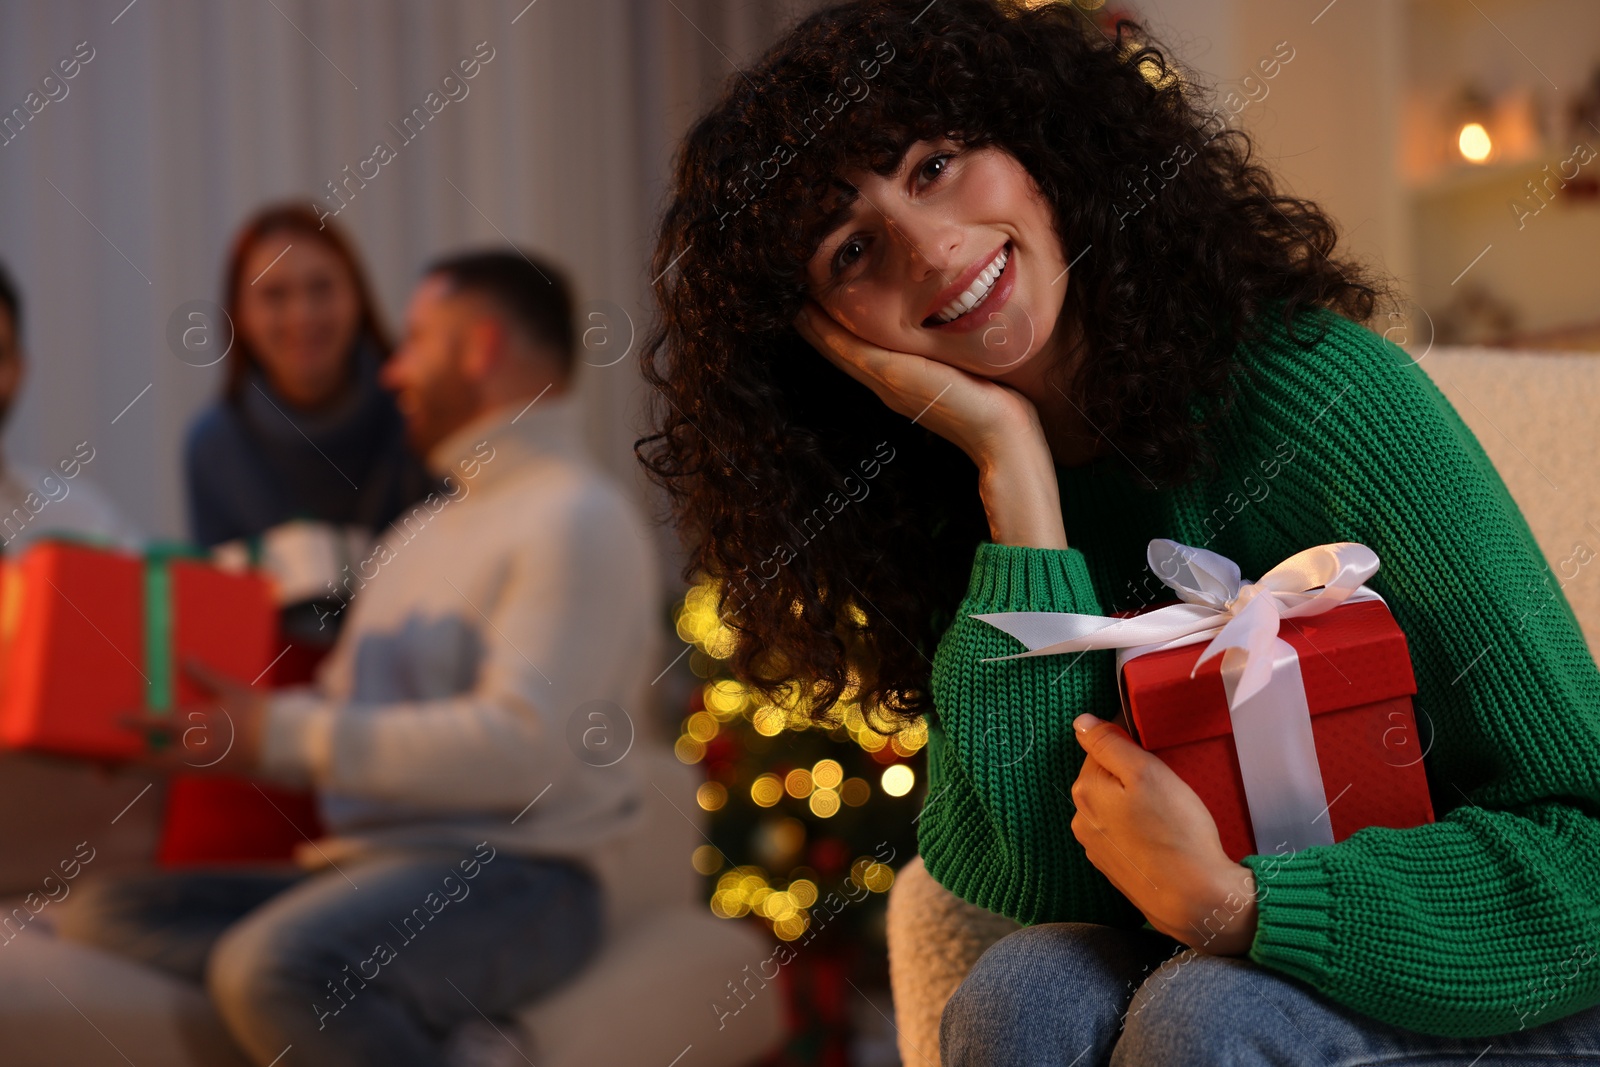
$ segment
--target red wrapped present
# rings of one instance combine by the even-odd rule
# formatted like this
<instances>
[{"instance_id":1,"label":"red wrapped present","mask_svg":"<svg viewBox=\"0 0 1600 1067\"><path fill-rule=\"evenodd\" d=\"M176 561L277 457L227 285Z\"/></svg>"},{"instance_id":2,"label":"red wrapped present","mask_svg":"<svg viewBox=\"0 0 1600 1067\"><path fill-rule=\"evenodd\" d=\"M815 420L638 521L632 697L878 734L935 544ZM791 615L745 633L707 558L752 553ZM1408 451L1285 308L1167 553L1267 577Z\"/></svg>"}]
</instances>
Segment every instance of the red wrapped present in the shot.
<instances>
[{"instance_id":1,"label":"red wrapped present","mask_svg":"<svg viewBox=\"0 0 1600 1067\"><path fill-rule=\"evenodd\" d=\"M1381 597L1362 583L1377 570L1377 556L1364 546L1348 542L1318 546L1290 557L1254 583L1241 582L1237 565L1217 554L1157 538L1149 546L1150 568L1181 597L1181 602L1119 617L1027 612L975 616L1019 638L1030 650L1013 658L1116 647L1125 724L1136 741L1163 760L1198 794L1215 819L1224 850L1235 860L1253 853L1280 853L1338 841L1367 826L1405 828L1433 821L1412 702L1415 684L1405 639Z\"/></svg>"},{"instance_id":2,"label":"red wrapped present","mask_svg":"<svg viewBox=\"0 0 1600 1067\"><path fill-rule=\"evenodd\" d=\"M203 561L156 549L144 556L67 541L39 541L6 564L0 584L0 736L10 746L113 761L133 758L147 742L140 734L121 725L118 718L144 707L157 714L204 699L207 694L180 669L181 659L193 657L240 681L251 683L271 664L276 617L267 583L257 576L228 574Z\"/></svg>"},{"instance_id":3,"label":"red wrapped present","mask_svg":"<svg viewBox=\"0 0 1600 1067\"><path fill-rule=\"evenodd\" d=\"M301 841L314 840L324 834L314 791L270 784L243 777L209 774L181 774L170 777L156 858L158 865L170 868L232 864L289 862ZM276 643L279 650L261 685L278 688L312 681L316 666L331 648L324 645L309 645L280 636Z\"/></svg>"},{"instance_id":4,"label":"red wrapped present","mask_svg":"<svg viewBox=\"0 0 1600 1067\"><path fill-rule=\"evenodd\" d=\"M1404 637L1382 601L1364 601L1339 607L1311 618L1286 620L1278 636L1297 653L1324 801L1315 816L1328 822L1335 842L1367 826L1403 828L1433 821L1411 698L1416 688ZM1247 854L1278 852L1288 841L1260 839L1255 835L1219 657L1211 659L1190 677L1202 648L1190 645L1128 659L1122 671L1126 724L1137 742L1163 760L1199 795L1216 821L1225 852L1236 861Z\"/></svg>"}]
</instances>

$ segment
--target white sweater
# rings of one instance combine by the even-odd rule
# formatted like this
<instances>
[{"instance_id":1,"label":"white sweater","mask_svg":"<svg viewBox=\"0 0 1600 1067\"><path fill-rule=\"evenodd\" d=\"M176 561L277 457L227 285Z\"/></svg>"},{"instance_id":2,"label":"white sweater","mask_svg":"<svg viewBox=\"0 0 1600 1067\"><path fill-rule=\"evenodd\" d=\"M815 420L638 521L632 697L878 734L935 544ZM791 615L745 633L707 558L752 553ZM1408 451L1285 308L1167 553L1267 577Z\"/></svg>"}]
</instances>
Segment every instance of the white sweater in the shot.
<instances>
[{"instance_id":1,"label":"white sweater","mask_svg":"<svg viewBox=\"0 0 1600 1067\"><path fill-rule=\"evenodd\" d=\"M0 543L6 553L17 554L34 541L52 534L82 534L105 540L118 547L138 551L143 545L142 535L101 490L80 472L95 457L95 450L86 442L80 444L72 457L60 460L57 471L8 460L0 471Z\"/></svg>"},{"instance_id":2,"label":"white sweater","mask_svg":"<svg viewBox=\"0 0 1600 1067\"><path fill-rule=\"evenodd\" d=\"M620 705L645 745L651 738L647 700L661 650L657 562L649 530L632 504L585 454L575 399L547 394L525 409L520 403L481 417L435 447L428 461L448 487L396 521L338 590L347 600L345 627L310 688L281 691L270 699L262 749L262 772L272 778L316 787L329 836L296 854L309 867L377 847L469 849L484 839L507 852L588 860L598 846L628 831L640 812L643 782L627 757L627 723L617 711L598 719L590 713Z\"/></svg>"}]
</instances>

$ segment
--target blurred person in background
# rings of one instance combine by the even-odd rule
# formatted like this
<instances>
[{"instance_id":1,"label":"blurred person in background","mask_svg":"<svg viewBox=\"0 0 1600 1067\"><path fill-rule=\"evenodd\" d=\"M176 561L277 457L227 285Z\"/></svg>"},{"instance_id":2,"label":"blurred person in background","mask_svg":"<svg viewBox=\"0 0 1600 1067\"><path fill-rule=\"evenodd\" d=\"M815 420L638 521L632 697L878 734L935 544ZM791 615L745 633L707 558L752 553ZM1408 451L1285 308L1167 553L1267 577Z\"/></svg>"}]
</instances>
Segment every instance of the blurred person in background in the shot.
<instances>
[{"instance_id":1,"label":"blurred person in background","mask_svg":"<svg viewBox=\"0 0 1600 1067\"><path fill-rule=\"evenodd\" d=\"M30 861L51 864L61 841L79 841L89 829L105 827L127 804L124 786L97 767L53 754L7 748L0 750L0 825L6 826L6 861L26 870ZM14 460L9 449L0 450L0 556L14 557L39 538L60 533L131 550L141 546L141 532L95 484L85 470L107 444L93 438L80 441L48 467ZM21 290L4 265L0 263L0 426L7 425L26 376L26 359L22 345L24 315ZM107 842L103 853L113 863L127 855L126 838Z\"/></svg>"},{"instance_id":2,"label":"blurred person in background","mask_svg":"<svg viewBox=\"0 0 1600 1067\"><path fill-rule=\"evenodd\" d=\"M329 835L296 851L303 870L219 869L113 875L81 884L61 918L62 933L203 983L227 1028L253 1063L270 1064L292 1044L294 1064L440 1065L463 1032L551 992L577 973L599 948L605 912L598 853L637 825L644 786L619 732L645 704L660 647L657 563L647 525L627 496L586 454L580 408L569 387L575 360L571 298L559 272L512 252L455 256L429 267L410 304L405 341L382 374L404 413L411 441L444 486L399 518L361 569L372 580L354 590L339 639L312 687L269 692L190 668L215 691L215 701L131 722L176 743L145 757L152 770L188 770L194 736L234 739L210 770L316 787Z\"/></svg>"},{"instance_id":3,"label":"blurred person in background","mask_svg":"<svg viewBox=\"0 0 1600 1067\"><path fill-rule=\"evenodd\" d=\"M70 454L60 457L52 469L14 460L8 453L0 454L0 552L13 555L43 534L66 532L122 547L137 548L143 541L140 533L108 498L81 471L97 455L92 439L76 444ZM22 345L22 302L19 288L4 266L0 263L0 428L6 424L25 378L26 362Z\"/></svg>"},{"instance_id":4,"label":"blurred person in background","mask_svg":"<svg viewBox=\"0 0 1600 1067\"><path fill-rule=\"evenodd\" d=\"M234 239L223 282L224 303L234 331L222 396L194 421L185 444L185 467L192 539L205 547L260 538L293 523L294 539L278 553L318 557L321 565L292 560L304 574L280 575L302 593L338 582L341 568L399 513L426 493L431 483L422 464L406 444L403 421L378 377L392 347L364 272L351 243L333 223L321 223L309 205L269 205L248 220ZM291 635L330 644L342 616L327 607L328 594L296 602L288 591L284 626ZM306 547L308 528L321 532L320 553Z\"/></svg>"}]
</instances>

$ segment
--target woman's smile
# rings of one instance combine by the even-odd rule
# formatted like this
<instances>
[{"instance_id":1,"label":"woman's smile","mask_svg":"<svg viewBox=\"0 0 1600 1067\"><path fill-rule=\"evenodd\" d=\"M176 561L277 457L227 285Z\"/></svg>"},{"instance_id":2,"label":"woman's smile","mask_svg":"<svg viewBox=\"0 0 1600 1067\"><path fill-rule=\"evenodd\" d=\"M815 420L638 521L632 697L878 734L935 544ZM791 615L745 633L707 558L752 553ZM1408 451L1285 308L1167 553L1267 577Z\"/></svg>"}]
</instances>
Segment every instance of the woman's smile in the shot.
<instances>
[{"instance_id":1,"label":"woman's smile","mask_svg":"<svg viewBox=\"0 0 1600 1067\"><path fill-rule=\"evenodd\" d=\"M964 332L978 328L988 321L987 316L1004 306L1015 287L1016 271L1008 269L1013 258L1011 242L1007 242L986 262L975 263L937 297L933 305L939 309L923 320L923 327L950 332Z\"/></svg>"}]
</instances>

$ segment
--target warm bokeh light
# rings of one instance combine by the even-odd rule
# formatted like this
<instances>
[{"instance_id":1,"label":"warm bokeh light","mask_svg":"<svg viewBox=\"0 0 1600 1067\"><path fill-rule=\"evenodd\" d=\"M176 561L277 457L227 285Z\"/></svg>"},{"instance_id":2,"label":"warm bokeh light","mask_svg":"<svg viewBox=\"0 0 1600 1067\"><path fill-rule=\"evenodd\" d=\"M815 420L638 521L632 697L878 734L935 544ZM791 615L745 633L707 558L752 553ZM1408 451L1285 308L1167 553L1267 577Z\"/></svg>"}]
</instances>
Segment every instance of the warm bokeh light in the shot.
<instances>
[{"instance_id":1,"label":"warm bokeh light","mask_svg":"<svg viewBox=\"0 0 1600 1067\"><path fill-rule=\"evenodd\" d=\"M778 803L784 792L783 784L775 774L769 773L760 776L752 783L750 792L753 802L762 807L771 807Z\"/></svg>"},{"instance_id":2,"label":"warm bokeh light","mask_svg":"<svg viewBox=\"0 0 1600 1067\"><path fill-rule=\"evenodd\" d=\"M738 918L753 914L768 921L779 940L796 940L805 934L812 924L807 909L816 904L820 895L817 883L809 878L797 878L782 889L769 882L767 872L757 866L745 865L728 869L718 877L709 905L713 914L721 918ZM869 857L860 857L852 867L851 878L873 892L885 891L894 878L886 867L881 874L874 869L883 866ZM707 845L697 849L694 855L695 869L705 875L721 869L723 857L714 847Z\"/></svg>"},{"instance_id":3,"label":"warm bokeh light","mask_svg":"<svg viewBox=\"0 0 1600 1067\"><path fill-rule=\"evenodd\" d=\"M688 656L688 663L691 671L697 678L708 679L714 676L718 668L718 661L707 655L701 650L697 648Z\"/></svg>"},{"instance_id":4,"label":"warm bokeh light","mask_svg":"<svg viewBox=\"0 0 1600 1067\"><path fill-rule=\"evenodd\" d=\"M888 866L870 857L860 857L852 865L850 871L850 880L872 892L879 893L887 892L894 882L894 873Z\"/></svg>"},{"instance_id":5,"label":"warm bokeh light","mask_svg":"<svg viewBox=\"0 0 1600 1067\"><path fill-rule=\"evenodd\" d=\"M695 740L703 743L712 740L720 730L720 723L711 715L703 711L697 712L690 716L685 725L685 732Z\"/></svg>"},{"instance_id":6,"label":"warm bokeh light","mask_svg":"<svg viewBox=\"0 0 1600 1067\"><path fill-rule=\"evenodd\" d=\"M736 634L719 619L717 608L718 593L716 586L710 583L702 583L688 590L675 621L678 637L697 646L708 655L720 659L726 658L732 653Z\"/></svg>"},{"instance_id":7,"label":"warm bokeh light","mask_svg":"<svg viewBox=\"0 0 1600 1067\"><path fill-rule=\"evenodd\" d=\"M772 891L759 867L739 866L718 877L717 886L710 903L711 912L721 918L738 918L750 913L756 903L764 900Z\"/></svg>"},{"instance_id":8,"label":"warm bokeh light","mask_svg":"<svg viewBox=\"0 0 1600 1067\"><path fill-rule=\"evenodd\" d=\"M720 679L703 686L702 698L707 710L719 718L727 719L739 715L746 707L748 698L744 688L737 682L727 679Z\"/></svg>"},{"instance_id":9,"label":"warm bokeh light","mask_svg":"<svg viewBox=\"0 0 1600 1067\"><path fill-rule=\"evenodd\" d=\"M885 769L881 778L881 785L884 791L892 796L899 797L903 796L910 792L915 783L915 774L911 768L903 764L895 764Z\"/></svg>"},{"instance_id":10,"label":"warm bokeh light","mask_svg":"<svg viewBox=\"0 0 1600 1067\"><path fill-rule=\"evenodd\" d=\"M706 844L696 848L692 854L691 861L693 867L697 873L708 876L717 873L724 864L724 859L720 851L714 845Z\"/></svg>"},{"instance_id":11,"label":"warm bokeh light","mask_svg":"<svg viewBox=\"0 0 1600 1067\"><path fill-rule=\"evenodd\" d=\"M864 727L859 731L855 733L855 739L861 748L869 752L878 752L888 745L888 738Z\"/></svg>"},{"instance_id":12,"label":"warm bokeh light","mask_svg":"<svg viewBox=\"0 0 1600 1067\"><path fill-rule=\"evenodd\" d=\"M890 739L890 746L893 752L902 757L910 757L926 745L928 737L926 719L920 719L911 725L901 730Z\"/></svg>"},{"instance_id":13,"label":"warm bokeh light","mask_svg":"<svg viewBox=\"0 0 1600 1067\"><path fill-rule=\"evenodd\" d=\"M787 891L778 891L766 896L752 905L758 912L774 922L784 921L795 916L799 910L792 896Z\"/></svg>"},{"instance_id":14,"label":"warm bokeh light","mask_svg":"<svg viewBox=\"0 0 1600 1067\"><path fill-rule=\"evenodd\" d=\"M773 926L773 933L783 941L794 941L801 937L809 927L810 923L809 916L802 913L786 919L775 922Z\"/></svg>"},{"instance_id":15,"label":"warm bokeh light","mask_svg":"<svg viewBox=\"0 0 1600 1067\"><path fill-rule=\"evenodd\" d=\"M1482 164L1488 160L1492 152L1493 146L1490 136L1482 124L1474 122L1465 125L1461 128L1458 138L1458 147L1462 156L1470 162Z\"/></svg>"},{"instance_id":16,"label":"warm bokeh light","mask_svg":"<svg viewBox=\"0 0 1600 1067\"><path fill-rule=\"evenodd\" d=\"M873 863L862 872L862 882L871 891L877 893L886 893L893 884L894 876L892 869L882 863Z\"/></svg>"},{"instance_id":17,"label":"warm bokeh light","mask_svg":"<svg viewBox=\"0 0 1600 1067\"><path fill-rule=\"evenodd\" d=\"M865 779L853 777L844 781L840 787L840 793L843 803L852 807L859 807L865 805L870 798L870 786Z\"/></svg>"},{"instance_id":18,"label":"warm bokeh light","mask_svg":"<svg viewBox=\"0 0 1600 1067\"><path fill-rule=\"evenodd\" d=\"M823 759L815 764L811 771L812 780L815 786L820 789L830 789L837 788L843 780L843 766L834 759Z\"/></svg>"},{"instance_id":19,"label":"warm bokeh light","mask_svg":"<svg viewBox=\"0 0 1600 1067\"><path fill-rule=\"evenodd\" d=\"M752 723L756 731L762 735L771 737L781 733L787 723L787 714L781 709L772 705L763 705L752 715Z\"/></svg>"},{"instance_id":20,"label":"warm bokeh light","mask_svg":"<svg viewBox=\"0 0 1600 1067\"><path fill-rule=\"evenodd\" d=\"M809 800L809 805L812 812L819 817L828 818L836 814L841 808L840 794L832 789L821 789L812 793Z\"/></svg>"},{"instance_id":21,"label":"warm bokeh light","mask_svg":"<svg viewBox=\"0 0 1600 1067\"><path fill-rule=\"evenodd\" d=\"M726 787L722 783L714 781L708 781L700 785L697 790L696 799L700 807L707 811L716 811L722 808L726 803L728 795Z\"/></svg>"},{"instance_id":22,"label":"warm bokeh light","mask_svg":"<svg viewBox=\"0 0 1600 1067\"><path fill-rule=\"evenodd\" d=\"M736 811L746 790L755 807L774 810L762 816L748 839L762 866L727 866L734 861L712 844L696 848L691 859L696 871L716 882L708 904L718 918L760 918L779 940L795 941L812 931L810 910L821 896L813 869L793 866L804 858L808 837L815 833L822 844L842 844L830 835L847 833L783 814L788 799L806 803L803 819L831 820L846 809L868 806L875 800L872 780L849 772L865 755L882 767L880 785L885 796L904 797L917 786L916 773L906 762L925 749L930 736L925 718L903 725L893 716L859 701L859 679L853 674L828 713L814 717L809 712L810 695L799 684L764 693L726 676L720 660L732 651L732 634L715 615L716 589L705 583L689 591L674 618L680 638L696 646L688 659L699 684L698 703L682 721L674 749L683 763L711 762L709 778L697 788L696 801L707 812ZM850 746L850 756L816 759L809 767L785 761L747 782L744 774L757 771L744 757L771 752L759 739L816 730ZM874 893L886 893L894 880L893 870L871 856L861 856L850 866L850 880ZM851 605L850 614L857 625L866 625L865 613ZM787 870L792 881L785 887L780 872Z\"/></svg>"},{"instance_id":23,"label":"warm bokeh light","mask_svg":"<svg viewBox=\"0 0 1600 1067\"><path fill-rule=\"evenodd\" d=\"M806 825L798 819L791 816L774 822L764 822L759 832L761 839L759 849L769 857L769 862L779 865L796 856L804 847L807 835Z\"/></svg>"}]
</instances>

